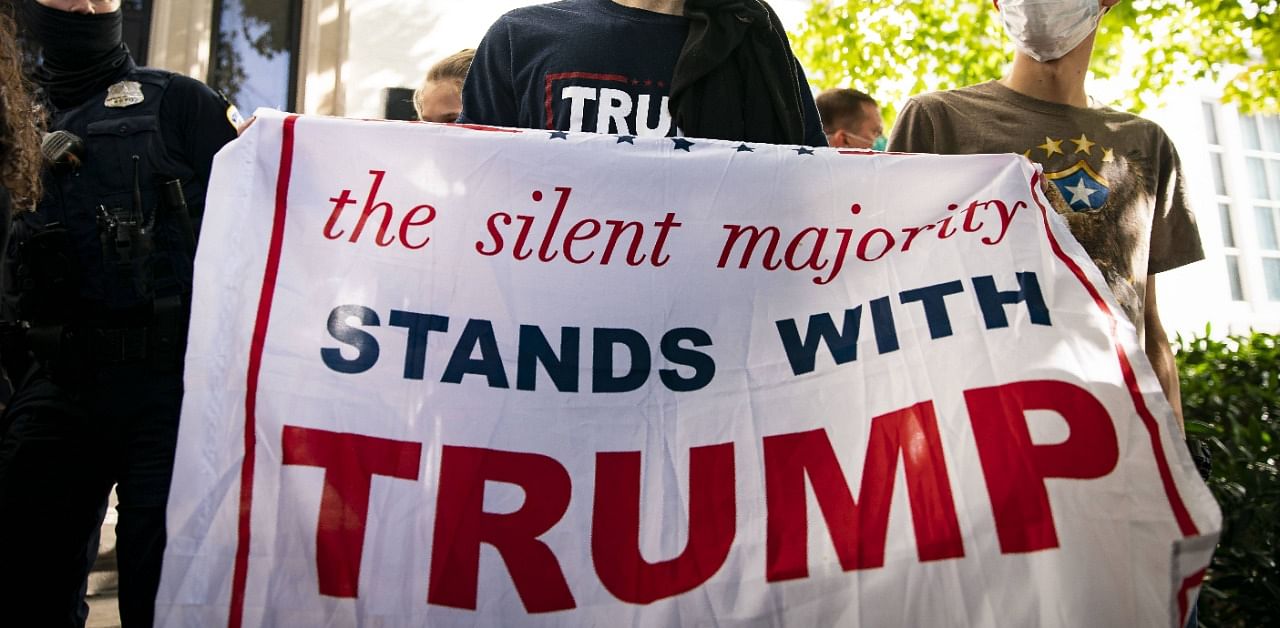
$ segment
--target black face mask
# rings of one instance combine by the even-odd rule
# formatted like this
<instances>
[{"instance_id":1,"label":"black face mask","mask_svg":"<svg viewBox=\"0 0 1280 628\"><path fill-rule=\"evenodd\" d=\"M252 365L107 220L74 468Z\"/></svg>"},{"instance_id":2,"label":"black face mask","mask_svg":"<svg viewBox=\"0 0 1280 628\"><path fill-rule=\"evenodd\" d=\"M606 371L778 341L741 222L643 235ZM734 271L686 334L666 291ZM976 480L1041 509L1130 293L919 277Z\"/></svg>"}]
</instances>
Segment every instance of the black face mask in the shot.
<instances>
[{"instance_id":1,"label":"black face mask","mask_svg":"<svg viewBox=\"0 0 1280 628\"><path fill-rule=\"evenodd\" d=\"M120 9L111 13L86 15L53 9L29 0L24 4L27 30L42 47L42 62L34 77L45 89L56 107L63 108L80 104L118 80L134 67L127 48L121 41L123 17Z\"/></svg>"}]
</instances>

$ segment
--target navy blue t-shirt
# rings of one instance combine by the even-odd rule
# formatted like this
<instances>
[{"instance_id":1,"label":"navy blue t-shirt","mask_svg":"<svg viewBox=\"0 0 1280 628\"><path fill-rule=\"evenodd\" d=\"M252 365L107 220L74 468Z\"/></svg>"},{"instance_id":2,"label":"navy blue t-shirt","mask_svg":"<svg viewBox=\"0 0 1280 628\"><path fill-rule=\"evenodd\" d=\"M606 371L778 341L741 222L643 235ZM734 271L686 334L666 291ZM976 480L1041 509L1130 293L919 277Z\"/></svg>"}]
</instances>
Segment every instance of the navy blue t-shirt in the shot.
<instances>
[{"instance_id":1,"label":"navy blue t-shirt","mask_svg":"<svg viewBox=\"0 0 1280 628\"><path fill-rule=\"evenodd\" d=\"M462 92L462 111L458 122L500 126L646 136L674 136L679 134L673 123L669 105L670 81L689 29L689 19L619 5L611 0L567 0L557 3L519 8L502 16L491 27L478 48ZM813 99L807 88L802 90L806 144L823 147L827 144ZM806 84L799 63L795 65L802 85Z\"/></svg>"}]
</instances>

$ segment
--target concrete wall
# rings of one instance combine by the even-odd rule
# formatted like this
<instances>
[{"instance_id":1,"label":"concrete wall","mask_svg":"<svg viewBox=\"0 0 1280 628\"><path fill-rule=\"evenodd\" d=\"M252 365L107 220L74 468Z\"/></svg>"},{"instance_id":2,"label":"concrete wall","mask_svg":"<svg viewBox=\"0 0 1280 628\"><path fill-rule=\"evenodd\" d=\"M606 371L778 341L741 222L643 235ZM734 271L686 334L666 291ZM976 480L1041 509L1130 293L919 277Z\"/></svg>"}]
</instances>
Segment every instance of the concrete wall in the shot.
<instances>
[{"instance_id":1,"label":"concrete wall","mask_svg":"<svg viewBox=\"0 0 1280 628\"><path fill-rule=\"evenodd\" d=\"M212 28L212 0L158 0L154 3L150 38L149 65L203 79L207 76L209 66L210 40Z\"/></svg>"}]
</instances>

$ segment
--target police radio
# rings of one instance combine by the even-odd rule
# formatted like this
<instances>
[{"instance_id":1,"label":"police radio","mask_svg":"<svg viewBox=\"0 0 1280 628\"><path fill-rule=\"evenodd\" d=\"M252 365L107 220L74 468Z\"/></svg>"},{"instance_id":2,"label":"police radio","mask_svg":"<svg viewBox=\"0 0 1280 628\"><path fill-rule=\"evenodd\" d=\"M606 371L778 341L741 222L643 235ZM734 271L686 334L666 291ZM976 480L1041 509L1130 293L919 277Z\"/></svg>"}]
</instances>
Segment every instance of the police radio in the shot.
<instances>
[{"instance_id":1,"label":"police radio","mask_svg":"<svg viewBox=\"0 0 1280 628\"><path fill-rule=\"evenodd\" d=\"M41 143L41 152L47 162L56 167L68 167L77 168L81 164L85 147L83 139L70 132L62 129L44 134Z\"/></svg>"},{"instance_id":2,"label":"police radio","mask_svg":"<svg viewBox=\"0 0 1280 628\"><path fill-rule=\"evenodd\" d=\"M149 219L143 210L141 188L139 178L139 156L133 155L133 174L132 207L98 205L97 218L103 263L105 268L108 290L115 294L132 294L134 298L148 299L151 295L151 278L147 261L153 250L154 213Z\"/></svg>"}]
</instances>

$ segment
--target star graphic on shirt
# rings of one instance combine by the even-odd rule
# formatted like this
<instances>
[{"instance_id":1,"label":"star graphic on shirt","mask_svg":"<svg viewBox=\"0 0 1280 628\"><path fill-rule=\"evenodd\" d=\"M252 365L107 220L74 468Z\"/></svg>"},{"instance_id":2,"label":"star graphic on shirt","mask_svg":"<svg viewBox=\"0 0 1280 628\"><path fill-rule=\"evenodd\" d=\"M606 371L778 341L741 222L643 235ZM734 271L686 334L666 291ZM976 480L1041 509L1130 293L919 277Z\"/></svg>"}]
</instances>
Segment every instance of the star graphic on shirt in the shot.
<instances>
[{"instance_id":1,"label":"star graphic on shirt","mask_svg":"<svg viewBox=\"0 0 1280 628\"><path fill-rule=\"evenodd\" d=\"M1071 209L1078 212L1096 210L1106 206L1110 197L1110 185L1106 179L1091 168L1086 160L1080 159L1073 165L1063 170L1055 171L1045 170L1045 177L1054 183Z\"/></svg>"},{"instance_id":2,"label":"star graphic on shirt","mask_svg":"<svg viewBox=\"0 0 1280 628\"><path fill-rule=\"evenodd\" d=\"M549 139L567 139L567 132L561 131L551 131Z\"/></svg>"},{"instance_id":3,"label":"star graphic on shirt","mask_svg":"<svg viewBox=\"0 0 1280 628\"><path fill-rule=\"evenodd\" d=\"M690 147L696 144L683 138L671 138L674 144L674 149L679 150L683 150L686 152L690 152Z\"/></svg>"},{"instance_id":4,"label":"star graphic on shirt","mask_svg":"<svg viewBox=\"0 0 1280 628\"><path fill-rule=\"evenodd\" d=\"M1091 154L1091 149L1096 143L1089 140L1083 132L1079 139L1072 139L1068 140L1076 145L1075 153L1080 153Z\"/></svg>"},{"instance_id":5,"label":"star graphic on shirt","mask_svg":"<svg viewBox=\"0 0 1280 628\"><path fill-rule=\"evenodd\" d=\"M635 136L627 135L622 135L617 137L617 144L626 143L634 145Z\"/></svg>"},{"instance_id":6,"label":"star graphic on shirt","mask_svg":"<svg viewBox=\"0 0 1280 628\"><path fill-rule=\"evenodd\" d=\"M754 149L743 143L736 148L737 152L754 152Z\"/></svg>"},{"instance_id":7,"label":"star graphic on shirt","mask_svg":"<svg viewBox=\"0 0 1280 628\"><path fill-rule=\"evenodd\" d=\"M1038 147L1046 151L1046 158L1056 153L1060 155L1066 155L1061 148L1062 140L1054 140L1046 136L1046 142Z\"/></svg>"},{"instance_id":8,"label":"star graphic on shirt","mask_svg":"<svg viewBox=\"0 0 1280 628\"><path fill-rule=\"evenodd\" d=\"M1102 159L1103 163L1111 163L1115 161L1114 151L1110 148L1103 148L1103 157Z\"/></svg>"},{"instance_id":9,"label":"star graphic on shirt","mask_svg":"<svg viewBox=\"0 0 1280 628\"><path fill-rule=\"evenodd\" d=\"M1029 149L1022 153L1022 154L1026 159L1031 160L1032 160L1031 150Z\"/></svg>"},{"instance_id":10,"label":"star graphic on shirt","mask_svg":"<svg viewBox=\"0 0 1280 628\"><path fill-rule=\"evenodd\" d=\"M814 150L804 147L801 147L794 149L798 155L814 155Z\"/></svg>"},{"instance_id":11,"label":"star graphic on shirt","mask_svg":"<svg viewBox=\"0 0 1280 628\"><path fill-rule=\"evenodd\" d=\"M1068 204L1073 205L1082 202L1087 206L1091 206L1090 197L1099 191L1086 185L1085 181L1082 177L1075 186L1065 187L1071 194L1071 198Z\"/></svg>"}]
</instances>

